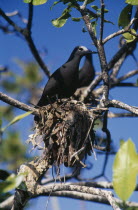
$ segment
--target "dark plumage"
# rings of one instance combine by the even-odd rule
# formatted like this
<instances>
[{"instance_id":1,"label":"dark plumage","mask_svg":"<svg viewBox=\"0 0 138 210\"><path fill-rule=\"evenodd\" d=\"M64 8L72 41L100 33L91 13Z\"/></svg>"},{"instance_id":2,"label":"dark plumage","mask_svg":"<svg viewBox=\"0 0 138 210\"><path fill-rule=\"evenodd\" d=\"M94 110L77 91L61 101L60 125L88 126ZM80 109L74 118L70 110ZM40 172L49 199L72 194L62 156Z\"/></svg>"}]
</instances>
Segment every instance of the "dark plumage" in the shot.
<instances>
[{"instance_id":1,"label":"dark plumage","mask_svg":"<svg viewBox=\"0 0 138 210\"><path fill-rule=\"evenodd\" d=\"M84 64L79 73L79 83L78 88L89 86L93 79L94 79L95 75L95 71L92 61L92 56L91 54L87 54L85 60Z\"/></svg>"},{"instance_id":2,"label":"dark plumage","mask_svg":"<svg viewBox=\"0 0 138 210\"><path fill-rule=\"evenodd\" d=\"M44 89L41 97L37 105L38 106L43 106L49 104L51 99L52 102L55 101L55 96L57 96L59 98L68 98L73 95L78 87L79 77L79 64L82 57L82 56L93 53L85 47L83 46L77 46L73 51L70 56L66 63L59 68L52 74L47 83Z\"/></svg>"}]
</instances>

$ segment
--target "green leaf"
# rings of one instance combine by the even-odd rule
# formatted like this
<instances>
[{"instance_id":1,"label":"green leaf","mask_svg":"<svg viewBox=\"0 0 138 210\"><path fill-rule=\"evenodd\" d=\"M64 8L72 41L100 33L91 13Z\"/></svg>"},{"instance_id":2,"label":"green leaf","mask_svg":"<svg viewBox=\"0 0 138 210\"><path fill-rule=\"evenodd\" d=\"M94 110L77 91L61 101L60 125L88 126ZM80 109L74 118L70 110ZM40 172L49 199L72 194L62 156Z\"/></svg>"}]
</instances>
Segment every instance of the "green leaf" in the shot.
<instances>
[{"instance_id":1,"label":"green leaf","mask_svg":"<svg viewBox=\"0 0 138 210\"><path fill-rule=\"evenodd\" d=\"M5 193L14 189L18 187L21 183L23 181L24 175L22 174L16 176L15 174L11 174L6 180L0 183L0 193Z\"/></svg>"},{"instance_id":2,"label":"green leaf","mask_svg":"<svg viewBox=\"0 0 138 210\"><path fill-rule=\"evenodd\" d=\"M138 5L138 0L126 0L125 4L126 3L133 5Z\"/></svg>"},{"instance_id":3,"label":"green leaf","mask_svg":"<svg viewBox=\"0 0 138 210\"><path fill-rule=\"evenodd\" d=\"M52 20L52 24L56 27L63 27L68 19L70 17L71 17L70 13L68 13L72 10L68 7L65 9L64 10L61 16L58 18L54 20Z\"/></svg>"},{"instance_id":4,"label":"green leaf","mask_svg":"<svg viewBox=\"0 0 138 210\"><path fill-rule=\"evenodd\" d=\"M110 24L114 25L114 23L108 20L104 19L104 22L107 23L112 23Z\"/></svg>"},{"instance_id":5,"label":"green leaf","mask_svg":"<svg viewBox=\"0 0 138 210\"><path fill-rule=\"evenodd\" d=\"M7 124L9 125L7 125L3 128L1 130L3 133L5 130L6 129L11 125L17 122L25 117L26 117L32 113L32 111L28 111L30 112L27 112L24 114L19 115L14 118L10 123Z\"/></svg>"},{"instance_id":6,"label":"green leaf","mask_svg":"<svg viewBox=\"0 0 138 210\"><path fill-rule=\"evenodd\" d=\"M71 17L72 21L79 22L82 18L83 17L77 18L72 17L72 19Z\"/></svg>"},{"instance_id":7,"label":"green leaf","mask_svg":"<svg viewBox=\"0 0 138 210\"><path fill-rule=\"evenodd\" d=\"M99 10L98 6L94 5L91 5L92 8L97 11Z\"/></svg>"},{"instance_id":8,"label":"green leaf","mask_svg":"<svg viewBox=\"0 0 138 210\"><path fill-rule=\"evenodd\" d=\"M52 10L54 6L61 2L62 1L55 1L50 8L50 10Z\"/></svg>"},{"instance_id":9,"label":"green leaf","mask_svg":"<svg viewBox=\"0 0 138 210\"><path fill-rule=\"evenodd\" d=\"M119 150L115 157L114 163L113 166L113 186L116 193L123 201L125 201L130 197L136 186L136 178L138 171L138 155L137 155L134 143L129 139L127 142L122 142Z\"/></svg>"},{"instance_id":10,"label":"green leaf","mask_svg":"<svg viewBox=\"0 0 138 210\"><path fill-rule=\"evenodd\" d=\"M119 27L123 27L123 29L126 25L127 27L130 22L132 13L132 6L131 5L127 5L121 12L118 20L118 25Z\"/></svg>"},{"instance_id":11,"label":"green leaf","mask_svg":"<svg viewBox=\"0 0 138 210\"><path fill-rule=\"evenodd\" d=\"M91 5L92 8L96 11L101 11L101 8L97 8L99 7L95 5ZM110 10L105 9L104 8L104 13L106 13ZM101 14L101 13L100 12L100 14Z\"/></svg>"},{"instance_id":12,"label":"green leaf","mask_svg":"<svg viewBox=\"0 0 138 210\"><path fill-rule=\"evenodd\" d=\"M136 37L128 32L123 34L122 34L125 39L127 43L134 41L136 38ZM131 29L131 33L132 31L135 35L136 33L137 32L133 29Z\"/></svg>"},{"instance_id":13,"label":"green leaf","mask_svg":"<svg viewBox=\"0 0 138 210\"><path fill-rule=\"evenodd\" d=\"M24 3L31 3L31 1L33 5L39 5L43 4L47 2L47 0L24 0Z\"/></svg>"}]
</instances>

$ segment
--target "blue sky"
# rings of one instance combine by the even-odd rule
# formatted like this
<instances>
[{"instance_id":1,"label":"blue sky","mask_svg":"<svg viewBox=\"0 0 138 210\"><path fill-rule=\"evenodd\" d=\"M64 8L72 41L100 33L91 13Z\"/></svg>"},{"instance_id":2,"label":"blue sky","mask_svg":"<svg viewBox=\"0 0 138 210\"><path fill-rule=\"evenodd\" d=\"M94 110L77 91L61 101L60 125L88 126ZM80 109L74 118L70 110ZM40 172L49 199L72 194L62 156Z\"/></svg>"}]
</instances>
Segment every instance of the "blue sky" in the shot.
<instances>
[{"instance_id":1,"label":"blue sky","mask_svg":"<svg viewBox=\"0 0 138 210\"><path fill-rule=\"evenodd\" d=\"M34 7L34 15L32 31L34 41L37 47L40 51L46 47L48 54L43 58L50 71L53 72L67 60L73 48L78 45L83 45L95 51L95 49L89 36L88 33L82 33L82 28L84 25L83 21L78 23L68 20L66 24L63 28L55 28L50 21L60 16L64 7L60 4L55 7L51 12L49 8L54 1L49 1L44 5ZM14 71L20 73L18 68L14 61L15 57L25 61L32 60L33 58L25 41L14 35L6 35L0 31L0 44L1 48L0 55L0 65L8 65ZM108 127L111 133L114 144L118 149L119 145L119 141L122 137L126 141L130 136L138 148L138 138L137 131L138 119L124 118L122 119L109 119ZM118 30L117 22L119 14L125 4L123 0L116 1L116 0L108 1L110 0L105 0L106 7L109 11L105 17L108 20L112 21L115 25L107 23L105 25L104 37ZM120 100L131 105L138 106L137 95L137 88L116 88L110 91L110 98ZM89 202L79 201L74 201L70 199L61 198L59 203L61 210L66 208L66 210L70 209L75 210L80 209L84 209L88 210L97 208L97 210L101 208L106 209L112 209L109 207ZM18 9L27 19L28 6L21 0L4 0L0 2L0 7L6 12L11 12ZM109 41L105 46L107 61L109 61L118 49L118 42L119 38L118 37L113 40ZM23 130L26 130L25 135L23 131L22 132L22 139L26 140L33 122L31 117L28 119L24 119L16 125L13 126L13 128L19 127L23 125ZM86 171L86 175L91 176L98 174L100 172L102 165L103 157L99 156L96 165L93 157L88 159L94 163L94 168L91 173ZM138 68L131 58L128 58L121 68L120 76L129 71ZM37 210L46 208L46 202L47 198L39 198L37 204L35 200L31 201L33 204L33 209ZM112 173L112 167L113 157L110 157L106 175L111 179ZM94 63L96 71L100 71L98 56L94 54ZM45 78L41 86L43 88L47 80L46 76L41 72ZM73 17L77 17L81 16L77 12L73 12ZM52 210L52 200L49 203L48 209ZM99 5L99 0L96 0L94 4ZM17 110L17 114L24 112ZM138 51L136 50L134 55L137 55ZM25 99L23 95L22 99L24 103ZM130 81L134 81L132 78Z\"/></svg>"}]
</instances>

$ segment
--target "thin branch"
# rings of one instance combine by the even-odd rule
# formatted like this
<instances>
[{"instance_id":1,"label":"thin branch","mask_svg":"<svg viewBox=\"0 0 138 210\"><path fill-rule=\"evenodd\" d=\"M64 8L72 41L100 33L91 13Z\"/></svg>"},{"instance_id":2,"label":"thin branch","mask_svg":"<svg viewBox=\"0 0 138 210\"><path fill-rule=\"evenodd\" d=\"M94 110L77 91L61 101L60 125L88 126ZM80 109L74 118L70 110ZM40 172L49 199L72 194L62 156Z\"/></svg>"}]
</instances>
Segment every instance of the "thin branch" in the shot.
<instances>
[{"instance_id":1,"label":"thin branch","mask_svg":"<svg viewBox=\"0 0 138 210\"><path fill-rule=\"evenodd\" d=\"M95 195L93 195L75 192L61 191L63 192L56 192L51 194L51 196L55 196L68 197L76 199L85 200L94 202L99 203L110 205L108 200L105 198L101 196ZM128 207L136 208L138 207L138 203L134 202L128 202L128 201L125 203L127 208ZM116 198L114 198L114 201L121 206L123 206L123 201L120 200Z\"/></svg>"},{"instance_id":2,"label":"thin branch","mask_svg":"<svg viewBox=\"0 0 138 210\"><path fill-rule=\"evenodd\" d=\"M138 115L138 108L136 107L135 109L134 107L129 105L117 100L110 100L106 102L106 105L109 107L113 107L123 109L128 111L134 114Z\"/></svg>"},{"instance_id":3,"label":"thin branch","mask_svg":"<svg viewBox=\"0 0 138 210\"><path fill-rule=\"evenodd\" d=\"M84 0L84 2L82 6L79 7L83 10L85 10L88 0Z\"/></svg>"},{"instance_id":4,"label":"thin branch","mask_svg":"<svg viewBox=\"0 0 138 210\"><path fill-rule=\"evenodd\" d=\"M132 113L117 113L109 112L108 115L109 118L116 118L129 117L138 117L138 115L136 115Z\"/></svg>"},{"instance_id":5,"label":"thin branch","mask_svg":"<svg viewBox=\"0 0 138 210\"><path fill-rule=\"evenodd\" d=\"M104 112L103 122L103 126L102 131L106 133L107 145L107 151L110 151L111 135L110 132L108 129L107 122L108 124L108 119L107 114L108 116L108 110Z\"/></svg>"},{"instance_id":6,"label":"thin branch","mask_svg":"<svg viewBox=\"0 0 138 210\"><path fill-rule=\"evenodd\" d=\"M11 209L11 207L13 203L14 195L11 196L7 198L7 199L0 203L0 209Z\"/></svg>"},{"instance_id":7,"label":"thin branch","mask_svg":"<svg viewBox=\"0 0 138 210\"><path fill-rule=\"evenodd\" d=\"M33 16L33 4L31 3L29 3L28 6L29 7L28 18L27 28L30 33L31 33L32 22Z\"/></svg>"},{"instance_id":8,"label":"thin branch","mask_svg":"<svg viewBox=\"0 0 138 210\"><path fill-rule=\"evenodd\" d=\"M38 113L36 109L25 104L19 101L12 98L1 92L0 93L0 98L2 101L15 107L21 109L25 111L33 111L32 115L33 114L34 115L38 115Z\"/></svg>"},{"instance_id":9,"label":"thin branch","mask_svg":"<svg viewBox=\"0 0 138 210\"><path fill-rule=\"evenodd\" d=\"M18 32L23 35L27 42L30 49L32 53L39 65L48 77L50 77L50 73L47 67L41 58L34 43L30 33L30 31L28 31L28 28L24 28L26 29L20 27L11 20L2 10L1 8L0 10L0 15ZM29 24L29 30L31 26L31 21ZM31 17L31 14L30 15Z\"/></svg>"},{"instance_id":10,"label":"thin branch","mask_svg":"<svg viewBox=\"0 0 138 210\"><path fill-rule=\"evenodd\" d=\"M116 62L110 75L110 80L111 78L114 82L114 78L115 80L116 78L123 63L126 57L126 54L128 53L124 53L120 59Z\"/></svg>"},{"instance_id":11,"label":"thin branch","mask_svg":"<svg viewBox=\"0 0 138 210\"><path fill-rule=\"evenodd\" d=\"M132 71L131 71L121 77L120 76L117 80L116 77L110 84L110 89L116 87L138 87L138 85L135 83L124 83L126 82L120 83L123 81L129 78L138 74L138 70L134 70ZM103 90L103 86L101 86L101 87L95 90L94 89L94 94L97 96L101 95Z\"/></svg>"},{"instance_id":12,"label":"thin branch","mask_svg":"<svg viewBox=\"0 0 138 210\"><path fill-rule=\"evenodd\" d=\"M50 73L45 64L41 58L34 43L32 38L31 35L27 36L26 34L25 38L31 51L33 55L37 61L39 65L43 70L48 77L50 77Z\"/></svg>"},{"instance_id":13,"label":"thin branch","mask_svg":"<svg viewBox=\"0 0 138 210\"><path fill-rule=\"evenodd\" d=\"M105 7L104 2L105 1L101 0L101 13L100 26L100 44L102 44L103 36L104 22L104 9Z\"/></svg>"},{"instance_id":14,"label":"thin branch","mask_svg":"<svg viewBox=\"0 0 138 210\"><path fill-rule=\"evenodd\" d=\"M12 16L18 15L19 11L18 13L18 10L14 10L16 11L4 13L9 17L13 17Z\"/></svg>"},{"instance_id":15,"label":"thin branch","mask_svg":"<svg viewBox=\"0 0 138 210\"><path fill-rule=\"evenodd\" d=\"M135 83L128 83L122 82L124 83L119 83L113 84L112 83L111 88L116 87L138 87L138 85Z\"/></svg>"},{"instance_id":16,"label":"thin branch","mask_svg":"<svg viewBox=\"0 0 138 210\"><path fill-rule=\"evenodd\" d=\"M121 77L118 78L117 81L120 82L129 78L137 74L138 74L138 70L132 70L134 71L130 71L126 74Z\"/></svg>"},{"instance_id":17,"label":"thin branch","mask_svg":"<svg viewBox=\"0 0 138 210\"><path fill-rule=\"evenodd\" d=\"M14 29L20 33L23 33L23 29L17 25L5 14L1 8L0 9L0 15L12 26L13 26Z\"/></svg>"},{"instance_id":18,"label":"thin branch","mask_svg":"<svg viewBox=\"0 0 138 210\"><path fill-rule=\"evenodd\" d=\"M136 20L136 18L133 18L128 26L123 29L120 30L112 34L111 34L103 40L103 44L104 44L111 39L122 34L127 32L132 33L130 30L130 28L132 25ZM135 35L136 37L136 34Z\"/></svg>"},{"instance_id":19,"label":"thin branch","mask_svg":"<svg viewBox=\"0 0 138 210\"><path fill-rule=\"evenodd\" d=\"M91 38L93 41L95 46L97 46L97 39L95 35L94 29L92 27L89 16L87 13L89 13L87 11L83 6L79 6L78 2L77 4L76 2L76 6L78 10L81 14L86 26Z\"/></svg>"}]
</instances>

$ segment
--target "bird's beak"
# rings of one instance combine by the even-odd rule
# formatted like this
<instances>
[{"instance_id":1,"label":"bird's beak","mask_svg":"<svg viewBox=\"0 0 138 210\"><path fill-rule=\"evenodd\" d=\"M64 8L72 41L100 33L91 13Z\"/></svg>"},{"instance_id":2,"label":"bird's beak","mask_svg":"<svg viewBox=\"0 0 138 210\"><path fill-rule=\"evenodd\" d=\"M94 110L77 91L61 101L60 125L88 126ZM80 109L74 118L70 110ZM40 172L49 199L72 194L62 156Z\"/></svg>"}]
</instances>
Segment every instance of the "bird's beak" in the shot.
<instances>
[{"instance_id":1,"label":"bird's beak","mask_svg":"<svg viewBox=\"0 0 138 210\"><path fill-rule=\"evenodd\" d=\"M93 54L97 54L99 52L93 51L90 52Z\"/></svg>"},{"instance_id":2,"label":"bird's beak","mask_svg":"<svg viewBox=\"0 0 138 210\"><path fill-rule=\"evenodd\" d=\"M89 50L88 49L87 54L97 54L99 52Z\"/></svg>"}]
</instances>

